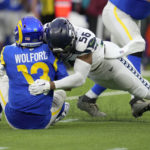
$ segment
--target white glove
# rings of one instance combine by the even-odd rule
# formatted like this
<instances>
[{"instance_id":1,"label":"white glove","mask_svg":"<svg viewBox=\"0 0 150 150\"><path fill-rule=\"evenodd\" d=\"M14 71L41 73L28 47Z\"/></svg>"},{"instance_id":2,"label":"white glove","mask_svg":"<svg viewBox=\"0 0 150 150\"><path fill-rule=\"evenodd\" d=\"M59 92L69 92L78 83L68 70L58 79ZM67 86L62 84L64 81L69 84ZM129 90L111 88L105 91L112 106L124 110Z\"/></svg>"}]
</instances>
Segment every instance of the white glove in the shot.
<instances>
[{"instance_id":1,"label":"white glove","mask_svg":"<svg viewBox=\"0 0 150 150\"><path fill-rule=\"evenodd\" d=\"M5 70L4 66L0 63L0 77L4 76L5 74Z\"/></svg>"},{"instance_id":2,"label":"white glove","mask_svg":"<svg viewBox=\"0 0 150 150\"><path fill-rule=\"evenodd\" d=\"M36 95L44 93L42 94L47 95L50 90L50 82L46 80L41 79L37 79L34 83L29 86L29 91L31 95Z\"/></svg>"}]
</instances>

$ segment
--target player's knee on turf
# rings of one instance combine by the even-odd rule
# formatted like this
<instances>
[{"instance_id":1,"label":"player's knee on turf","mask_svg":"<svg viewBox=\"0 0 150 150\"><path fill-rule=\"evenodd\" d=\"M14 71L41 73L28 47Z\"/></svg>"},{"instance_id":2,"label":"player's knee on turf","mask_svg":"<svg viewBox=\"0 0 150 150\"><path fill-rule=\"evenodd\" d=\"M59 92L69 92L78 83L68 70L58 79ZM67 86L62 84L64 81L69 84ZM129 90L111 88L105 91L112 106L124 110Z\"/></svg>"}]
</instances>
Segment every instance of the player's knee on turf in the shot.
<instances>
[{"instance_id":1,"label":"player's knee on turf","mask_svg":"<svg viewBox=\"0 0 150 150\"><path fill-rule=\"evenodd\" d=\"M57 105L61 105L65 102L66 96L66 92L63 90L58 90L54 92L54 96L53 103L54 105L56 102Z\"/></svg>"},{"instance_id":2,"label":"player's knee on turf","mask_svg":"<svg viewBox=\"0 0 150 150\"><path fill-rule=\"evenodd\" d=\"M51 119L50 124L53 124L65 117L69 110L68 106L65 105L66 93L64 90L58 90L54 92L54 97L51 110ZM58 120L58 116L62 116L63 115L63 117L60 117ZM64 114L61 113L65 112L65 116ZM67 105L69 105L68 102ZM66 106L67 108L64 107Z\"/></svg>"}]
</instances>

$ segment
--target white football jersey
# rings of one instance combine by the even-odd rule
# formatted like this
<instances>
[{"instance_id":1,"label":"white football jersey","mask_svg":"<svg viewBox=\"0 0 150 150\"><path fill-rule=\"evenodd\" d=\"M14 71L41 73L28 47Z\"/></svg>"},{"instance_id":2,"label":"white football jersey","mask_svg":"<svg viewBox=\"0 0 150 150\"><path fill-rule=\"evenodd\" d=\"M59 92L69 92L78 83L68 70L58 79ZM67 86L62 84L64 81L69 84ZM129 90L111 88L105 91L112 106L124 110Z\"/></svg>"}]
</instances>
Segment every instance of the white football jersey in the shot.
<instances>
[{"instance_id":1,"label":"white football jersey","mask_svg":"<svg viewBox=\"0 0 150 150\"><path fill-rule=\"evenodd\" d=\"M97 38L96 37L94 33L89 30L85 28L74 26L75 31L76 33L77 39L75 45L75 49L72 53L71 58L70 56L69 60L74 60L79 56L85 55L89 53L92 53L92 63L91 70L93 70L99 65L102 60L103 62L104 56L104 45L102 40Z\"/></svg>"}]
</instances>

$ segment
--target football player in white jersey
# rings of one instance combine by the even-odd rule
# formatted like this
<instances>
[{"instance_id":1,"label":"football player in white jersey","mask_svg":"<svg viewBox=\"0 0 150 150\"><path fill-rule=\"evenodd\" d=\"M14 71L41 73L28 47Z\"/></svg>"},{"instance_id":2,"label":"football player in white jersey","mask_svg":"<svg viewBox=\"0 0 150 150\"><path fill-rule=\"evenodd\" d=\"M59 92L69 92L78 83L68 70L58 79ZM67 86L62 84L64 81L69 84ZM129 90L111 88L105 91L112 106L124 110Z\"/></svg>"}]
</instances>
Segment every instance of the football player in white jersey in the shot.
<instances>
[{"instance_id":1,"label":"football player in white jersey","mask_svg":"<svg viewBox=\"0 0 150 150\"><path fill-rule=\"evenodd\" d=\"M51 22L47 24L46 31L46 40L49 46L58 57L64 61L74 60L74 74L68 76L60 80L52 82L48 82L42 79L36 80L33 84L29 86L29 90L32 95L36 95L39 94L44 93L45 90L60 89L60 88L64 89L68 89L78 87L84 84L88 76L91 79L96 83L108 88L113 89L123 90L128 92L137 98L131 103L133 116L137 117L141 116L145 111L150 110L150 104L142 99L150 99L150 83L141 77L141 76L129 60L125 57L123 57L128 50L132 50L135 46L132 42L127 46L120 48L115 44L111 42L105 41L103 42L102 40L95 37L95 34L88 30L80 27L73 26L67 19L63 18L57 18ZM142 42L137 40L137 48L144 48L144 43L142 46ZM105 113L99 112L101 116L105 116Z\"/></svg>"},{"instance_id":2,"label":"football player in white jersey","mask_svg":"<svg viewBox=\"0 0 150 150\"><path fill-rule=\"evenodd\" d=\"M136 46L137 39L141 40L141 42L145 43L141 35L140 30L140 21L150 15L150 0L109 0L104 9L102 15L103 22L106 27L111 34L111 41L122 47L126 45L131 41L133 41ZM96 84L84 95L79 97L78 104L78 108L79 108L86 111L92 115L93 116L98 116L99 112L98 107L87 107L92 103L96 103L97 98L106 88L103 87L97 84ZM141 49L137 49L135 45L135 47L136 48L132 49L134 53L130 55L128 55L128 58L133 64L139 73L141 73L141 61L143 48L142 46ZM131 97L132 100L135 97Z\"/></svg>"}]
</instances>

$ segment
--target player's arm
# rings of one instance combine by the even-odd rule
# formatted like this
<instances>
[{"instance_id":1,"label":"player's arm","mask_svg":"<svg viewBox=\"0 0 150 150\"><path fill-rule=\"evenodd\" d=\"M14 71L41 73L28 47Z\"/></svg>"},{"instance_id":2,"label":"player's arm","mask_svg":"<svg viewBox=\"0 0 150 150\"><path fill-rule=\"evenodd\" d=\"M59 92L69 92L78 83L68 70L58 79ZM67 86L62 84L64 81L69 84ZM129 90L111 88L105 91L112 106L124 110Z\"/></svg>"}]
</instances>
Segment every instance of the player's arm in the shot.
<instances>
[{"instance_id":1,"label":"player's arm","mask_svg":"<svg viewBox=\"0 0 150 150\"><path fill-rule=\"evenodd\" d=\"M43 93L46 91L50 90L59 89L68 89L80 86L84 84L85 82L91 67L92 59L92 53L90 53L83 56L78 57L75 62L74 67L74 74L68 76L60 80L55 81L51 82L50 82L43 80L40 79L35 81L32 85L29 86L29 90L32 95L35 95Z\"/></svg>"},{"instance_id":2,"label":"player's arm","mask_svg":"<svg viewBox=\"0 0 150 150\"><path fill-rule=\"evenodd\" d=\"M75 73L64 78L63 79L52 82L50 82L51 89L57 89L62 88L64 89L77 87L83 85L85 82L91 67L92 61L92 53L87 54L82 56L79 56L76 60L74 66L74 71Z\"/></svg>"}]
</instances>

